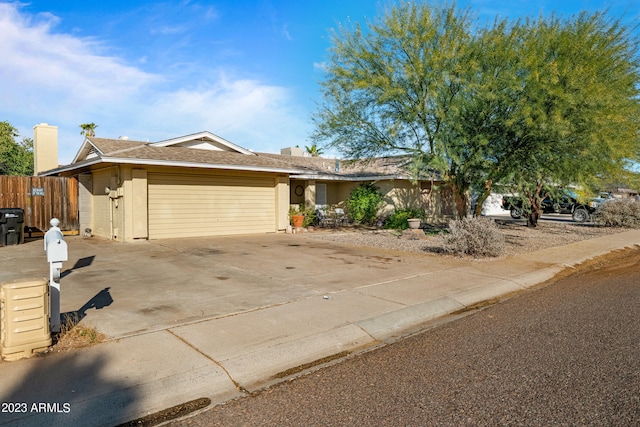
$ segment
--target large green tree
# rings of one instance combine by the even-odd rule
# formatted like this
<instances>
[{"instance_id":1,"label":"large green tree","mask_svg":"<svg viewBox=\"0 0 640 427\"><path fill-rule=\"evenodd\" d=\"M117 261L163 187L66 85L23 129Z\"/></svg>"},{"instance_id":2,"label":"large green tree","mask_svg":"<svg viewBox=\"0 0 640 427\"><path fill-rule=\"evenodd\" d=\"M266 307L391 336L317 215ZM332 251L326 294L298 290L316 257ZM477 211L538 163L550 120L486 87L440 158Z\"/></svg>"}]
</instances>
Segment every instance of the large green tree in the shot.
<instances>
[{"instance_id":1,"label":"large green tree","mask_svg":"<svg viewBox=\"0 0 640 427\"><path fill-rule=\"evenodd\" d=\"M456 178L456 171L449 167L446 149L448 139L444 124L461 88L460 76L467 67L470 16L465 12L458 12L455 8L433 9L424 4L408 3L390 9L383 17L363 28L357 25L353 28L342 27L335 32L326 71L326 79L322 82L323 102L314 118L316 129L313 138L317 141L326 141L348 158L355 159L398 153L411 155L418 170L430 167L437 169L458 195L464 195L466 190ZM467 209L465 197L457 197L458 210L463 213Z\"/></svg>"},{"instance_id":2,"label":"large green tree","mask_svg":"<svg viewBox=\"0 0 640 427\"><path fill-rule=\"evenodd\" d=\"M0 175L33 175L33 141L29 138L23 138L21 142L16 140L19 136L17 129L11 125L7 120L0 123Z\"/></svg>"},{"instance_id":3,"label":"large green tree","mask_svg":"<svg viewBox=\"0 0 640 427\"><path fill-rule=\"evenodd\" d=\"M528 219L528 224L535 227L541 212L541 201L551 189L560 185L580 185L586 188L597 188L602 181L621 174L627 162L638 155L640 124L640 105L638 101L639 68L634 39L628 29L601 13L583 14L564 20L553 16L517 23L510 29L508 38L514 47L515 57L510 55L510 74L517 76L516 85L506 84L503 78L495 89L507 94L498 103L501 113L484 121L497 131L492 158L508 163L500 168L492 167L487 170L487 179L498 178L509 183L528 200L531 210Z\"/></svg>"},{"instance_id":4,"label":"large green tree","mask_svg":"<svg viewBox=\"0 0 640 427\"><path fill-rule=\"evenodd\" d=\"M544 189L553 184L588 184L622 169L625 160L638 154L638 65L631 31L602 13L584 14L563 20L554 17L516 22L497 21L490 27L472 30L469 12L450 7L433 9L426 5L407 3L390 9L383 17L365 28L341 29L335 34L326 79L322 82L323 101L315 118L315 140L326 141L351 159L391 153L407 153L412 155L417 170L437 169L456 194L459 216L466 215L468 190L473 187L481 191L478 209L496 182L513 184L533 205L530 224L535 225Z\"/></svg>"}]
</instances>

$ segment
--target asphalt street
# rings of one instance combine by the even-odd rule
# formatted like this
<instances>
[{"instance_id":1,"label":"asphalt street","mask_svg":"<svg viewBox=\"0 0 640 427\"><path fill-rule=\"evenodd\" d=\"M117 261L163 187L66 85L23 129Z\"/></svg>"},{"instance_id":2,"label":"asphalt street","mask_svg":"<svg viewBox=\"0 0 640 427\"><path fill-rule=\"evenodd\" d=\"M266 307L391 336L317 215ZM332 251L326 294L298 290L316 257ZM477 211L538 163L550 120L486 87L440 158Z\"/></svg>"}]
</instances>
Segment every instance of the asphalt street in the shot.
<instances>
[{"instance_id":1,"label":"asphalt street","mask_svg":"<svg viewBox=\"0 0 640 427\"><path fill-rule=\"evenodd\" d=\"M353 356L344 361L254 394L168 424L172 426L435 426L557 425L604 426L640 426L640 290L640 248L636 247L599 258L530 291L387 346Z\"/></svg>"}]
</instances>

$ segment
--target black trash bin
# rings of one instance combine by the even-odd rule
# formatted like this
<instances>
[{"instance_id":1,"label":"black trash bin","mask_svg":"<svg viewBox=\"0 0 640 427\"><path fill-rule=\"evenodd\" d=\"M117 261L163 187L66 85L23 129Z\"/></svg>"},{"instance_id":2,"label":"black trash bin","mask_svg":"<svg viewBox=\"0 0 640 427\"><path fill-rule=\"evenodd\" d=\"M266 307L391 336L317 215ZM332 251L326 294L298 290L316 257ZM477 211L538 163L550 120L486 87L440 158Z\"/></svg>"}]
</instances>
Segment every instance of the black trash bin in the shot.
<instances>
[{"instance_id":1,"label":"black trash bin","mask_svg":"<svg viewBox=\"0 0 640 427\"><path fill-rule=\"evenodd\" d=\"M0 208L0 246L14 245L23 243L24 217L24 210L20 208Z\"/></svg>"}]
</instances>

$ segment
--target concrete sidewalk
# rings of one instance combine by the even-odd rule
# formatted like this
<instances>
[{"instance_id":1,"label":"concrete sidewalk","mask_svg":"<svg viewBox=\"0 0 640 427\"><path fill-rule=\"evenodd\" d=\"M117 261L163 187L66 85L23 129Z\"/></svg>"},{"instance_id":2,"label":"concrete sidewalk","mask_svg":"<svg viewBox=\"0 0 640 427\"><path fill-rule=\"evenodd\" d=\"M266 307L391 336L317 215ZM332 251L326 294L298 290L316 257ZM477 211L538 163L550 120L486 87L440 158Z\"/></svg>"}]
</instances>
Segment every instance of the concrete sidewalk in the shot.
<instances>
[{"instance_id":1,"label":"concrete sidewalk","mask_svg":"<svg viewBox=\"0 0 640 427\"><path fill-rule=\"evenodd\" d=\"M498 260L476 262L339 245L299 235L247 236L211 239L183 239L123 244L78 238L68 238L70 258L62 279L62 311L77 313L111 339L94 347L0 364L0 400L3 404L0 425L56 425L114 426L197 398L208 397L216 404L280 381L297 368L337 355L343 355L399 338L438 318L483 301L529 288L550 278L565 268L612 251L640 244L640 231L635 230ZM48 268L40 241L14 247L0 248L0 283L17 277L47 276Z\"/></svg>"}]
</instances>

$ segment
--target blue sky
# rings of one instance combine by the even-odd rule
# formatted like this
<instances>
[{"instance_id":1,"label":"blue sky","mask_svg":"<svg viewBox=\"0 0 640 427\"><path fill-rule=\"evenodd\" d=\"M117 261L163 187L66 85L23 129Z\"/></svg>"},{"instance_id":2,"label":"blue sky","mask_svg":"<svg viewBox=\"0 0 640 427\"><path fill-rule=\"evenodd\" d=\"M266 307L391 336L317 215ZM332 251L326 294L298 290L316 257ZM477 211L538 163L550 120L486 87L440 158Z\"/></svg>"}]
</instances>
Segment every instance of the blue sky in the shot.
<instances>
[{"instance_id":1,"label":"blue sky","mask_svg":"<svg viewBox=\"0 0 640 427\"><path fill-rule=\"evenodd\" d=\"M281 147L310 145L308 137L312 130L311 116L319 99L319 82L330 43L329 31L340 23L364 23L382 12L387 2L356 0L328 0L309 2L299 0L147 1L56 1L10 2L0 0L0 121L8 121L20 131L21 137L31 137L34 124L48 123L59 127L60 164L70 163L82 143L79 124L95 122L97 136L108 138L127 136L131 139L157 141L207 130L244 147L257 151L278 152ZM552 13L571 15L583 10L591 11L609 9L610 14L628 23L640 22L640 0L597 1L589 0L521 1L458 0L459 7L471 7L479 19L492 21L495 16L514 18Z\"/></svg>"}]
</instances>

